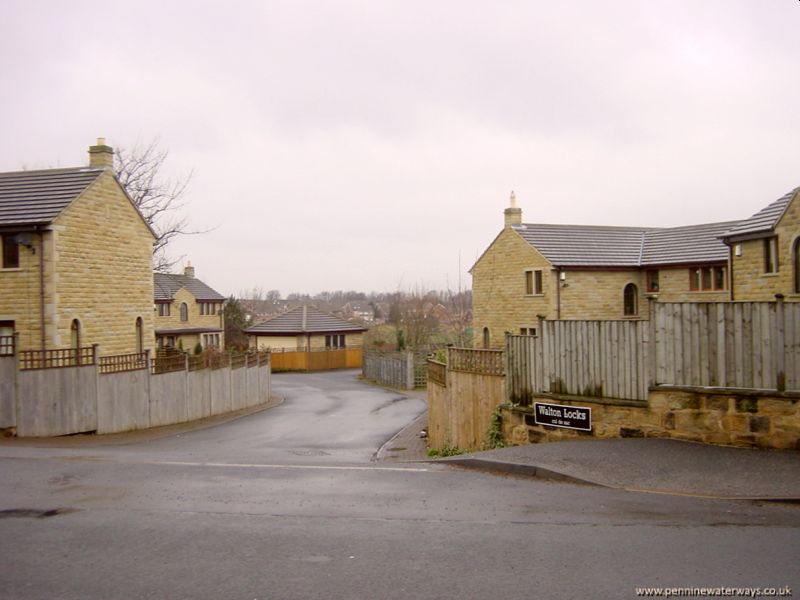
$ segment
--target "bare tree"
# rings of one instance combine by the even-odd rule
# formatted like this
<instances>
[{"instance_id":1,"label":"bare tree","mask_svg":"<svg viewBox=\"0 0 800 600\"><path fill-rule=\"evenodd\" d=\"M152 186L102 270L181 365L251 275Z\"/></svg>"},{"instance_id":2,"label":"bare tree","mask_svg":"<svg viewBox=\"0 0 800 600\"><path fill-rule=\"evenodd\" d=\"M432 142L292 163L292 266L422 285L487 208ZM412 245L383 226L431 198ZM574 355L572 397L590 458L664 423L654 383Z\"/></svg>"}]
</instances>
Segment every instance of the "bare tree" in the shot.
<instances>
[{"instance_id":1,"label":"bare tree","mask_svg":"<svg viewBox=\"0 0 800 600\"><path fill-rule=\"evenodd\" d=\"M145 145L138 143L131 149L117 148L115 155L115 170L117 177L148 224L156 234L153 255L154 270L167 273L180 258L170 258L166 251L168 245L176 236L203 233L209 230L201 231L191 229L187 217L182 211L186 203L184 197L192 177L192 172L177 178L169 178L164 174L163 169L169 153L159 147L159 141L156 139Z\"/></svg>"}]
</instances>

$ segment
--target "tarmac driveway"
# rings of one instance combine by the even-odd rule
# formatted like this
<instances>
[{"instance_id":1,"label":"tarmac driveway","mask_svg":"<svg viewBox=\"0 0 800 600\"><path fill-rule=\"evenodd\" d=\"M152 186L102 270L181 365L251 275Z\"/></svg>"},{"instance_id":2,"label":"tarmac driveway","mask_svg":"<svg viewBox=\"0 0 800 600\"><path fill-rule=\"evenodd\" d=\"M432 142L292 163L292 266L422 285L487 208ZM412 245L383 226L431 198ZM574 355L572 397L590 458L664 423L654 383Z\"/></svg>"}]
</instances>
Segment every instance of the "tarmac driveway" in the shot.
<instances>
[{"instance_id":1,"label":"tarmac driveway","mask_svg":"<svg viewBox=\"0 0 800 600\"><path fill-rule=\"evenodd\" d=\"M425 401L396 391L384 389L359 381L357 369L316 373L293 373L275 374L272 378L272 396L282 399L281 404L264 411L216 426L151 441L145 450L148 455L168 455L177 460L271 464L289 464L370 463L381 446L426 409ZM143 448L137 445L136 454L141 457ZM124 453L124 446L116 449Z\"/></svg>"}]
</instances>

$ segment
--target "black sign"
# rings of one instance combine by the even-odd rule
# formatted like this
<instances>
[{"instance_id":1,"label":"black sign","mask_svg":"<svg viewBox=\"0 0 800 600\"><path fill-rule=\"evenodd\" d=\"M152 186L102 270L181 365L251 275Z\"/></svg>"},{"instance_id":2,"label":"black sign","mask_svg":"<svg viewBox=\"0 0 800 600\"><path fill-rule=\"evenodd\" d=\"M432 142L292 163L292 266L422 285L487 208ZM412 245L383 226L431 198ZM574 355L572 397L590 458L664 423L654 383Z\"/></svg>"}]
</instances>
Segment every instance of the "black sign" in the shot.
<instances>
[{"instance_id":1,"label":"black sign","mask_svg":"<svg viewBox=\"0 0 800 600\"><path fill-rule=\"evenodd\" d=\"M534 409L535 422L540 425L546 425L586 431L591 431L591 408L541 403L535 402Z\"/></svg>"}]
</instances>

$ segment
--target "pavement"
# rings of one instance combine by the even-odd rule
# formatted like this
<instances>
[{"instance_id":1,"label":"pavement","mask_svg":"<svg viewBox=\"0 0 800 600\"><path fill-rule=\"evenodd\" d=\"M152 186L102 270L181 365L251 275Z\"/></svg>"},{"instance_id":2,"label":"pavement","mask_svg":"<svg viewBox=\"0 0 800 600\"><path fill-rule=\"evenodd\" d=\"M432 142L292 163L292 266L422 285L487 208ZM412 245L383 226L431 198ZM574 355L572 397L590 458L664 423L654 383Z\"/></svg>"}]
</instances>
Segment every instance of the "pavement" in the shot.
<instances>
[{"instance_id":1,"label":"pavement","mask_svg":"<svg viewBox=\"0 0 800 600\"><path fill-rule=\"evenodd\" d=\"M428 458L425 439L419 435L428 422L425 412L385 444L376 455L378 461L405 462L428 461L484 471L641 492L728 499L800 502L800 452L727 447L663 438L587 439L525 445L434 459ZM404 393L424 396L424 391L408 392Z\"/></svg>"}]
</instances>

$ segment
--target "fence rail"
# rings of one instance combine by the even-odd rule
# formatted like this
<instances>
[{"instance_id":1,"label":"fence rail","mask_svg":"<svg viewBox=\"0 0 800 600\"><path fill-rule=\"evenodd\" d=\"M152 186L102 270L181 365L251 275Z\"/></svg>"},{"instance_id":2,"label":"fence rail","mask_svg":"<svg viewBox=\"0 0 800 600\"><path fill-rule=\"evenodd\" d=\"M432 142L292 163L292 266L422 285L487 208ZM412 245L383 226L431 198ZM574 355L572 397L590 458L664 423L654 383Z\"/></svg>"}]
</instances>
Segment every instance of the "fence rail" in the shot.
<instances>
[{"instance_id":1,"label":"fence rail","mask_svg":"<svg viewBox=\"0 0 800 600\"><path fill-rule=\"evenodd\" d=\"M123 372L147 369L148 365L149 352L136 353L119 355L104 356L98 357L98 367L101 374L105 374Z\"/></svg>"},{"instance_id":2,"label":"fence rail","mask_svg":"<svg viewBox=\"0 0 800 600\"><path fill-rule=\"evenodd\" d=\"M458 371L491 375L503 376L505 373L504 356L504 352L500 350L469 349L461 348L448 348L448 368L453 371Z\"/></svg>"},{"instance_id":3,"label":"fence rail","mask_svg":"<svg viewBox=\"0 0 800 600\"><path fill-rule=\"evenodd\" d=\"M447 367L446 363L441 363L432 359L428 359L427 363L428 373L428 380L446 388L447 383L447 379L446 375Z\"/></svg>"},{"instance_id":4,"label":"fence rail","mask_svg":"<svg viewBox=\"0 0 800 600\"><path fill-rule=\"evenodd\" d=\"M66 349L40 350L28 350L19 352L19 368L22 370L28 370L58 368L62 368L80 366L90 366L95 364L96 356L96 346Z\"/></svg>"}]
</instances>

